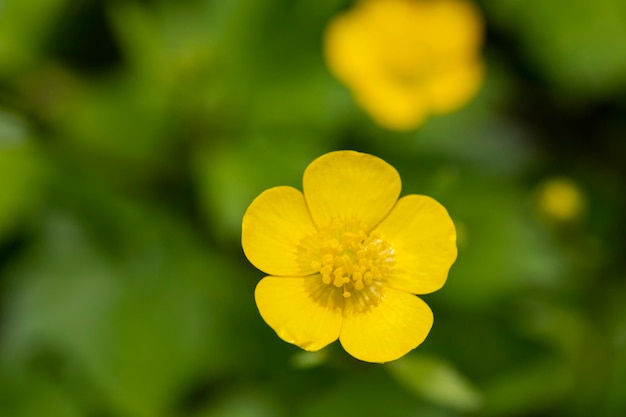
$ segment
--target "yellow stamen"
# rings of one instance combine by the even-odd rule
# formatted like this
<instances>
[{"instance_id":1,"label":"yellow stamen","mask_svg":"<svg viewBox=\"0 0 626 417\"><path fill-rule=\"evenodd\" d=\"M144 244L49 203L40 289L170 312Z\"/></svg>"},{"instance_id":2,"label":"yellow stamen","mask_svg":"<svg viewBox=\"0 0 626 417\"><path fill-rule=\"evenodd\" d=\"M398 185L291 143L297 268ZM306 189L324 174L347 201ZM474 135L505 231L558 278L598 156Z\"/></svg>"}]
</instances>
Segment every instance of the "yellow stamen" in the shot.
<instances>
[{"instance_id":1,"label":"yellow stamen","mask_svg":"<svg viewBox=\"0 0 626 417\"><path fill-rule=\"evenodd\" d=\"M308 264L321 274L321 284L326 290L322 288L316 290L314 299L320 294L324 294L324 303L333 300L337 307L344 306L342 300L350 300L350 304L345 304L346 308L362 311L376 304L382 296L382 285L392 271L395 262L393 247L381 237L379 233L373 232L368 233L367 228L356 219L334 219L328 226L319 229L318 233L305 238L307 247L316 248L306 252ZM334 291L339 291L335 296Z\"/></svg>"}]
</instances>

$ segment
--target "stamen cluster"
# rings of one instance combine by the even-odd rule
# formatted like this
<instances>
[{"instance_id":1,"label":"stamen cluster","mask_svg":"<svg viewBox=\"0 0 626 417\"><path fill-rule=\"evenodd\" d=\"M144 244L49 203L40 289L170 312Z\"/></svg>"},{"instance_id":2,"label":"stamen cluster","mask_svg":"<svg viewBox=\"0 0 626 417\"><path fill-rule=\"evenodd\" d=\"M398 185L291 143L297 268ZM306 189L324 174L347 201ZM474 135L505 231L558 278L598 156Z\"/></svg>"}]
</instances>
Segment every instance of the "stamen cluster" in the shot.
<instances>
[{"instance_id":1,"label":"stamen cluster","mask_svg":"<svg viewBox=\"0 0 626 417\"><path fill-rule=\"evenodd\" d=\"M355 291L362 291L374 285L380 285L392 270L394 262L394 254L393 247L380 237L380 233L372 232L368 234L365 227L358 220L350 219L335 219L327 226L319 230L315 238L315 253L311 253L310 267L319 272L323 283L341 290L343 297L348 298L352 296Z\"/></svg>"}]
</instances>

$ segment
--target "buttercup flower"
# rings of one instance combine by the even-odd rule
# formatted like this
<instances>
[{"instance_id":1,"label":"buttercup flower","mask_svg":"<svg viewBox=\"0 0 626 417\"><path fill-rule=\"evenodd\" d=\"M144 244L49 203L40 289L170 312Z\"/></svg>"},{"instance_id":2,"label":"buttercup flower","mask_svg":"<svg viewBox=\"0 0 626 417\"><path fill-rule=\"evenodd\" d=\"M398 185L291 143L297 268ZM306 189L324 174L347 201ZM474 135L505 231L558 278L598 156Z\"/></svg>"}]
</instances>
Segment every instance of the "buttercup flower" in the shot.
<instances>
[{"instance_id":1,"label":"buttercup flower","mask_svg":"<svg viewBox=\"0 0 626 417\"><path fill-rule=\"evenodd\" d=\"M580 187L573 181L567 178L552 178L541 185L538 195L538 205L540 210L543 215L552 220L563 223L570 222L579 219L584 212L586 207L586 199L584 194Z\"/></svg>"},{"instance_id":2,"label":"buttercup flower","mask_svg":"<svg viewBox=\"0 0 626 417\"><path fill-rule=\"evenodd\" d=\"M355 100L379 125L395 130L408 130L418 127L429 114L438 114L450 112L459 108L475 95L482 82L484 69L479 53L482 42L482 19L473 4L465 0L361 0L352 9L337 16L329 24L325 33L324 46L327 64L336 77L352 91Z\"/></svg>"},{"instance_id":3,"label":"buttercup flower","mask_svg":"<svg viewBox=\"0 0 626 417\"><path fill-rule=\"evenodd\" d=\"M346 351L360 360L371 362L386 362L399 358L422 343L433 325L432 311L416 294L426 294L438 290L445 283L449 269L457 256L455 228L445 208L431 198L423 195L408 195L398 199L401 187L400 176L394 168L376 156L350 151L338 151L326 154L313 161L304 172L302 192L292 187L282 186L266 190L253 201L244 215L242 225L242 245L246 256L254 266L269 275L261 280L255 290L256 303L263 319L284 340L310 351L316 351L338 339Z\"/></svg>"}]
</instances>

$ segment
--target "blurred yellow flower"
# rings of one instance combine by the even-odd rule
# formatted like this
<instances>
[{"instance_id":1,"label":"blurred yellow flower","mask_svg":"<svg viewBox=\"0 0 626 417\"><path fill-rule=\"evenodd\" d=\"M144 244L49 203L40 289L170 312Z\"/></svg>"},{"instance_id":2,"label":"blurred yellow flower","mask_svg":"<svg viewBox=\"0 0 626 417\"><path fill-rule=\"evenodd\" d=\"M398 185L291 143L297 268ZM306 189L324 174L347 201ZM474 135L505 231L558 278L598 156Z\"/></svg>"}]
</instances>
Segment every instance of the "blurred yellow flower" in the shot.
<instances>
[{"instance_id":1,"label":"blurred yellow flower","mask_svg":"<svg viewBox=\"0 0 626 417\"><path fill-rule=\"evenodd\" d=\"M393 130L409 130L418 127L429 114L440 114L458 109L476 94L482 82L484 73L483 62L479 55L482 40L483 24L480 14L473 4L465 0L361 0L350 10L334 18L326 29L324 46L327 64L336 77L351 90L355 99L372 118L380 125Z\"/></svg>"},{"instance_id":2,"label":"blurred yellow flower","mask_svg":"<svg viewBox=\"0 0 626 417\"><path fill-rule=\"evenodd\" d=\"M577 220L583 213L586 207L586 199L584 193L574 181L566 178L553 178L541 184L538 194L538 204L540 212L550 219L557 222L567 222Z\"/></svg>"},{"instance_id":3,"label":"blurred yellow flower","mask_svg":"<svg viewBox=\"0 0 626 417\"><path fill-rule=\"evenodd\" d=\"M433 315L428 306L413 294L427 294L444 286L449 269L457 256L455 228L445 208L431 198L423 195L408 195L399 199L401 180L396 170L384 161L371 155L350 151L338 151L326 154L313 161L304 172L302 192L292 187L282 186L266 190L253 201L244 215L242 225L242 245L246 256L255 267L270 275L260 281L255 290L256 303L264 320L284 340L309 351L316 351L338 339L346 351L360 360L380 363L397 359L419 345L427 337L433 322Z\"/></svg>"}]
</instances>

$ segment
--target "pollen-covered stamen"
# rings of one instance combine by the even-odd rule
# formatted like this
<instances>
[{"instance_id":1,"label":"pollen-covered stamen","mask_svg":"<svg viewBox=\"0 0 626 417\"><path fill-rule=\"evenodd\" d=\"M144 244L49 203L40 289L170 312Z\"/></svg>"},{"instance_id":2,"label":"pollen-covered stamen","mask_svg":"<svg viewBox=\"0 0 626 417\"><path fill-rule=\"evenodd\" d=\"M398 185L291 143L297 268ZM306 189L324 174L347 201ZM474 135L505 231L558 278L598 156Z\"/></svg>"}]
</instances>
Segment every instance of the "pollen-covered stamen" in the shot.
<instances>
[{"instance_id":1,"label":"pollen-covered stamen","mask_svg":"<svg viewBox=\"0 0 626 417\"><path fill-rule=\"evenodd\" d=\"M328 290L334 289L333 293L339 293L346 300L350 299L352 307L361 310L377 303L381 296L381 286L393 268L394 262L394 254L393 247L376 232L367 233L364 225L356 219L335 219L327 226L320 229L316 235L307 237L305 245L303 242L302 248L309 248L300 252L302 262L308 259L310 268L320 273L322 283L328 286Z\"/></svg>"}]
</instances>

